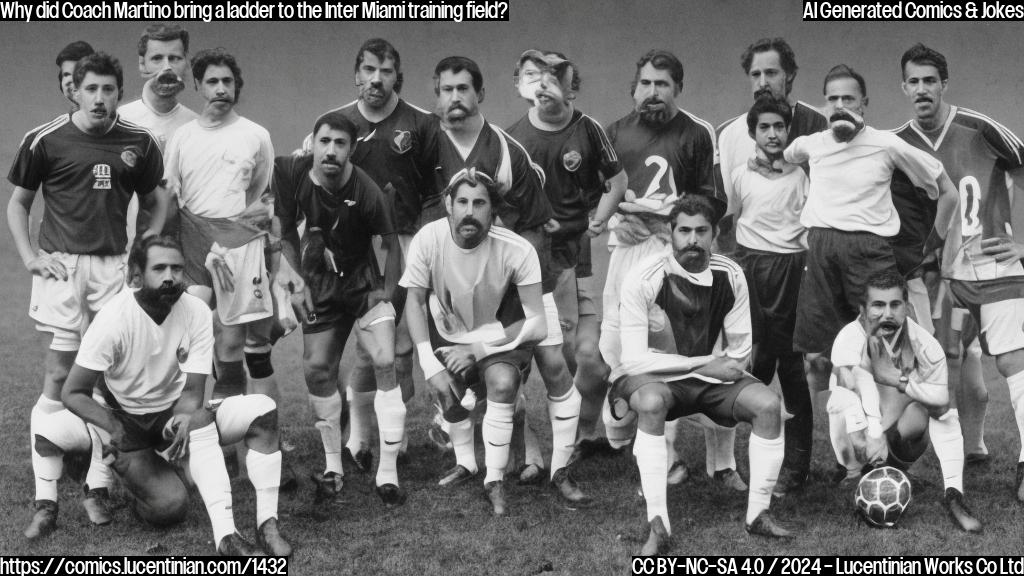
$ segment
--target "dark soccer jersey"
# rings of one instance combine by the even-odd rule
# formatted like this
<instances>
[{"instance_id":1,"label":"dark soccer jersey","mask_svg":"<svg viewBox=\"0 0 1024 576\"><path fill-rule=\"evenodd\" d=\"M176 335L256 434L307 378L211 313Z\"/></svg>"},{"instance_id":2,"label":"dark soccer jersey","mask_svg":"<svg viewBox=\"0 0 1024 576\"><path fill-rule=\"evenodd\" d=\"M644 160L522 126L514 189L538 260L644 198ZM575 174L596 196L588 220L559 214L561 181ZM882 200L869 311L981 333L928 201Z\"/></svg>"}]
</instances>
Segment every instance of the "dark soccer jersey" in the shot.
<instances>
[{"instance_id":1,"label":"dark soccer jersey","mask_svg":"<svg viewBox=\"0 0 1024 576\"><path fill-rule=\"evenodd\" d=\"M736 299L728 272L722 269L711 268L713 281L711 286L704 286L693 283L680 276L666 273L656 302L664 311L671 326L678 354L689 357L710 355L718 339L722 332L726 317L732 309Z\"/></svg>"},{"instance_id":2,"label":"dark soccer jersey","mask_svg":"<svg viewBox=\"0 0 1024 576\"><path fill-rule=\"evenodd\" d=\"M158 186L163 176L162 156L157 143L147 130L118 118L108 132L101 136L90 136L75 126L69 113L27 133L8 176L12 184L32 191L41 190L45 206L39 237L39 247L48 252L56 251L75 254L110 255L125 253L127 240L126 225L127 207L133 192L145 197Z\"/></svg>"},{"instance_id":3,"label":"dark soccer jersey","mask_svg":"<svg viewBox=\"0 0 1024 576\"><path fill-rule=\"evenodd\" d=\"M895 133L912 145L929 153L940 161L959 192L959 217L955 218L946 240L943 252L943 268L945 276L963 280L988 280L970 263L980 251L980 240L1008 233L1011 220L1011 203L1005 173L1024 165L1024 143L1006 128L986 116L965 108L952 107L946 122L934 143L911 121L897 129Z\"/></svg>"},{"instance_id":4,"label":"dark soccer jersey","mask_svg":"<svg viewBox=\"0 0 1024 576\"><path fill-rule=\"evenodd\" d=\"M302 157L280 156L275 159L273 190L276 197L275 213L279 218L283 232L294 229L300 219L305 219L307 228L318 227L323 230L327 246L335 255L335 261L344 272L368 263L376 270L376 260L373 256L371 236L394 233L391 216L382 191L362 168L355 167L350 179L336 195L313 182L308 174L314 159L308 155Z\"/></svg>"},{"instance_id":5,"label":"dark soccer jersey","mask_svg":"<svg viewBox=\"0 0 1024 576\"><path fill-rule=\"evenodd\" d=\"M437 117L400 99L396 108L387 118L378 123L369 122L359 111L356 101L337 110L355 123L358 130L358 143L351 157L352 162L368 174L384 193L390 205L394 206L396 232L403 234L414 234L418 229L420 213L425 201L439 194L433 172L437 162L437 147L440 128Z\"/></svg>"},{"instance_id":6,"label":"dark soccer jersey","mask_svg":"<svg viewBox=\"0 0 1024 576\"><path fill-rule=\"evenodd\" d=\"M530 156L520 143L499 128L485 122L477 141L467 158L463 159L458 150L446 134L439 138L437 174L439 189L443 190L454 175L464 168L475 167L496 180L503 189L504 206L498 206L498 214L513 231L518 232L542 225L553 216L552 208L543 189L545 176L542 169L533 162Z\"/></svg>"},{"instance_id":7,"label":"dark soccer jersey","mask_svg":"<svg viewBox=\"0 0 1024 576\"><path fill-rule=\"evenodd\" d=\"M713 195L715 190L713 169L715 150L713 130L710 125L681 110L664 126L650 126L641 122L639 113L633 112L609 126L607 132L621 163L627 174L630 188L638 198L649 197L657 199L689 193Z\"/></svg>"},{"instance_id":8,"label":"dark soccer jersey","mask_svg":"<svg viewBox=\"0 0 1024 576\"><path fill-rule=\"evenodd\" d=\"M588 212L597 206L604 189L603 180L615 176L621 169L616 153L602 127L590 117L576 110L567 126L557 131L547 131L535 127L525 115L507 131L524 146L532 159L543 169L545 176L544 191L562 228L553 236L552 257L559 268L574 267L577 263L581 236L588 228Z\"/></svg>"}]
</instances>

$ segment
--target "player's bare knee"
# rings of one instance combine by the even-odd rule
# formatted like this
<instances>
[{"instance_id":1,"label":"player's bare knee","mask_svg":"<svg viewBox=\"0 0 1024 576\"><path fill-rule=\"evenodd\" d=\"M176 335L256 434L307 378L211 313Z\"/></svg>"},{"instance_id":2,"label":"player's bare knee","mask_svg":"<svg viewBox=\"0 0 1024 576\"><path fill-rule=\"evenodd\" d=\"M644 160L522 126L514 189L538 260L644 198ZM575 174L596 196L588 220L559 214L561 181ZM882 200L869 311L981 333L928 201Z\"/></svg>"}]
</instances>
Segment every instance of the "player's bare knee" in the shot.
<instances>
[{"instance_id":1,"label":"player's bare knee","mask_svg":"<svg viewBox=\"0 0 1024 576\"><path fill-rule=\"evenodd\" d=\"M331 376L331 366L325 361L319 361L307 358L304 362L303 366L305 379L309 392L315 396L328 397L337 389L335 381Z\"/></svg>"},{"instance_id":2,"label":"player's bare knee","mask_svg":"<svg viewBox=\"0 0 1024 576\"><path fill-rule=\"evenodd\" d=\"M1007 378L1024 371L1024 349L1020 349L1001 354L995 357L997 369L1003 377Z\"/></svg>"},{"instance_id":3,"label":"player's bare knee","mask_svg":"<svg viewBox=\"0 0 1024 576\"><path fill-rule=\"evenodd\" d=\"M924 434L928 427L929 411L925 406L917 402L911 402L905 409L898 422L898 429L902 437L906 439L917 438Z\"/></svg>"},{"instance_id":4,"label":"player's bare knee","mask_svg":"<svg viewBox=\"0 0 1024 576\"><path fill-rule=\"evenodd\" d=\"M275 406L253 419L245 434L245 442L247 447L260 453L271 453L279 450L278 421L278 413ZM272 406L273 402L269 397L263 396ZM250 395L254 397L263 395Z\"/></svg>"},{"instance_id":5,"label":"player's bare knee","mask_svg":"<svg viewBox=\"0 0 1024 576\"><path fill-rule=\"evenodd\" d=\"M393 347L383 346L379 346L374 350L368 351L371 363L375 371L390 369L394 367L395 361L395 353Z\"/></svg>"},{"instance_id":6,"label":"player's bare knee","mask_svg":"<svg viewBox=\"0 0 1024 576\"><path fill-rule=\"evenodd\" d=\"M488 367L485 376L488 398L495 402L504 403L512 403L518 390L520 375L518 370L509 364L499 363Z\"/></svg>"},{"instance_id":7,"label":"player's bare knee","mask_svg":"<svg viewBox=\"0 0 1024 576\"><path fill-rule=\"evenodd\" d=\"M631 396L629 401L631 409L637 413L641 418L646 417L658 417L663 420L668 411L668 405L661 386L657 386L647 385L635 391Z\"/></svg>"},{"instance_id":8,"label":"player's bare knee","mask_svg":"<svg viewBox=\"0 0 1024 576\"><path fill-rule=\"evenodd\" d=\"M163 527L177 524L185 520L188 510L188 494L183 484L179 481L175 483L169 482L158 492L153 492L148 499L137 499L135 508L141 519L157 527Z\"/></svg>"},{"instance_id":9,"label":"player's bare knee","mask_svg":"<svg viewBox=\"0 0 1024 576\"><path fill-rule=\"evenodd\" d=\"M54 456L62 456L64 452L55 444L47 438L41 435L37 434L35 436L35 452L41 456L47 457Z\"/></svg>"}]
</instances>

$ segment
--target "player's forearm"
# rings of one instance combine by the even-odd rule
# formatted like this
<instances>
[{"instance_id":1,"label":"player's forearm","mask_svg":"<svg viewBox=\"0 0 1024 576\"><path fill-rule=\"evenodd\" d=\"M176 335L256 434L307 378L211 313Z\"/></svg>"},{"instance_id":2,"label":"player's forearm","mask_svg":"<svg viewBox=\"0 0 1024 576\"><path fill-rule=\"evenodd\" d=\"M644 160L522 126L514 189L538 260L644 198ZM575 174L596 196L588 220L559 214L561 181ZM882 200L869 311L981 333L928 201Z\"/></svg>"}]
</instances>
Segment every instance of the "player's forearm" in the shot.
<instances>
[{"instance_id":1,"label":"player's forearm","mask_svg":"<svg viewBox=\"0 0 1024 576\"><path fill-rule=\"evenodd\" d=\"M8 224L18 252L24 264L26 265L37 257L31 244L30 235L29 214L31 203L26 206L19 198L18 189L16 189L9 202L7 216Z\"/></svg>"},{"instance_id":2,"label":"player's forearm","mask_svg":"<svg viewBox=\"0 0 1024 576\"><path fill-rule=\"evenodd\" d=\"M656 352L649 349L646 331L638 331L634 332L627 329L620 332L622 352L621 353L622 369L629 374L659 373L684 374L698 369L711 361L715 357L711 356L686 357L682 355Z\"/></svg>"},{"instance_id":3,"label":"player's forearm","mask_svg":"<svg viewBox=\"0 0 1024 576\"><path fill-rule=\"evenodd\" d=\"M939 237L944 239L949 229L957 208L959 197L957 190L944 170L936 182L939 191L939 195L937 201L934 231Z\"/></svg>"},{"instance_id":4,"label":"player's forearm","mask_svg":"<svg viewBox=\"0 0 1024 576\"><path fill-rule=\"evenodd\" d=\"M438 359L434 353L429 338L429 330L427 320L426 292L421 288L409 288L405 310L405 314L407 319L410 337L417 351L417 357L426 380L445 370L445 366Z\"/></svg>"},{"instance_id":5,"label":"player's forearm","mask_svg":"<svg viewBox=\"0 0 1024 576\"><path fill-rule=\"evenodd\" d=\"M101 405L92 398L93 387L100 374L74 364L61 391L61 399L67 409L86 422L97 426L108 432L113 432L116 424L110 411Z\"/></svg>"},{"instance_id":6,"label":"player's forearm","mask_svg":"<svg viewBox=\"0 0 1024 576\"><path fill-rule=\"evenodd\" d=\"M184 414L191 415L203 408L203 401L205 389L205 383L207 379L207 375L194 373L188 373L186 376L186 383L179 399L176 403L174 409L174 414Z\"/></svg>"},{"instance_id":7,"label":"player's forearm","mask_svg":"<svg viewBox=\"0 0 1024 576\"><path fill-rule=\"evenodd\" d=\"M625 194L628 184L628 178L625 171L622 170L606 182L607 191L602 195L595 213L594 218L606 224L616 211Z\"/></svg>"},{"instance_id":8,"label":"player's forearm","mask_svg":"<svg viewBox=\"0 0 1024 576\"><path fill-rule=\"evenodd\" d=\"M170 192L162 186L158 186L148 197L152 198L152 205L149 222L147 223L146 232L147 235L157 235L161 233L165 224L169 208L170 198Z\"/></svg>"},{"instance_id":9,"label":"player's forearm","mask_svg":"<svg viewBox=\"0 0 1024 576\"><path fill-rule=\"evenodd\" d=\"M948 406L950 400L948 391L948 387L945 382L931 382L918 379L917 373L912 373L909 378L904 392L912 399L930 408L943 408Z\"/></svg>"},{"instance_id":10,"label":"player's forearm","mask_svg":"<svg viewBox=\"0 0 1024 576\"><path fill-rule=\"evenodd\" d=\"M469 345L477 361L492 355L517 349L523 346L532 345L544 340L547 336L546 318L542 315L527 316L522 323L522 327L516 336L507 342L499 344L479 342Z\"/></svg>"}]
</instances>

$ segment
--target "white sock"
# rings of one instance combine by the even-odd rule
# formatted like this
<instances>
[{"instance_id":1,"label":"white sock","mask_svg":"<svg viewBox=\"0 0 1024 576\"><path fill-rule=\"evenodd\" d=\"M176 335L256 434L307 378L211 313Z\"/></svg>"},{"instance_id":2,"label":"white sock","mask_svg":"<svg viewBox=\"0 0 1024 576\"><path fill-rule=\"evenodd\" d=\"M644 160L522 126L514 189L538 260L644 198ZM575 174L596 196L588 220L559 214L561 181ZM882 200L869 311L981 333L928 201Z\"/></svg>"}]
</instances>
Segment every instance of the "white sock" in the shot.
<instances>
[{"instance_id":1,"label":"white sock","mask_svg":"<svg viewBox=\"0 0 1024 576\"><path fill-rule=\"evenodd\" d=\"M388 391L377 391L374 400L374 407L377 417L380 440L379 444L380 452L379 463L376 478L376 485L393 484L398 486L397 460L405 430L406 407L402 399L402 394L400 386Z\"/></svg>"},{"instance_id":2,"label":"white sock","mask_svg":"<svg viewBox=\"0 0 1024 576\"><path fill-rule=\"evenodd\" d=\"M246 464L250 481L256 493L256 511L257 527L261 527L266 520L277 517L278 501L281 471L282 454L280 450L266 455L255 450L250 450L246 456Z\"/></svg>"},{"instance_id":3,"label":"white sock","mask_svg":"<svg viewBox=\"0 0 1024 576\"><path fill-rule=\"evenodd\" d=\"M950 409L939 419L929 418L928 430L932 446L939 461L944 480L944 488L954 488L963 494L964 443L957 409Z\"/></svg>"},{"instance_id":4,"label":"white sock","mask_svg":"<svg viewBox=\"0 0 1024 576\"><path fill-rule=\"evenodd\" d=\"M315 426L320 432L325 454L325 472L332 472L343 474L341 458L341 426L340 421L342 406L340 393L334 392L330 397L320 397L310 394L309 398L315 417Z\"/></svg>"},{"instance_id":5,"label":"white sock","mask_svg":"<svg viewBox=\"0 0 1024 576\"><path fill-rule=\"evenodd\" d=\"M485 445L485 460L486 472L484 483L502 480L508 463L513 426L514 404L510 403L501 403L488 400L486 412L482 424L482 435Z\"/></svg>"},{"instance_id":6,"label":"white sock","mask_svg":"<svg viewBox=\"0 0 1024 576\"><path fill-rule=\"evenodd\" d=\"M560 398L548 398L548 409L552 430L551 476L566 465L573 451L578 424L582 398L575 387L571 387L568 393Z\"/></svg>"},{"instance_id":7,"label":"white sock","mask_svg":"<svg viewBox=\"0 0 1024 576\"><path fill-rule=\"evenodd\" d=\"M475 452L474 424L471 417L469 417L459 422L453 422L443 421L446 427L451 440L456 459L456 463L462 466L474 474L478 471Z\"/></svg>"},{"instance_id":8,"label":"white sock","mask_svg":"<svg viewBox=\"0 0 1024 576\"><path fill-rule=\"evenodd\" d=\"M633 450L640 473L641 483L647 508L648 523L658 516L662 517L667 532L672 533L667 508L667 447L664 437L647 434L641 430L637 430Z\"/></svg>"},{"instance_id":9,"label":"white sock","mask_svg":"<svg viewBox=\"0 0 1024 576\"><path fill-rule=\"evenodd\" d=\"M63 472L63 461L61 456L40 456L35 449L35 439L46 416L59 412L64 408L60 401L50 399L41 395L32 409L30 415L30 445L32 465L35 478L35 499L57 501L58 497L57 483Z\"/></svg>"},{"instance_id":10,"label":"white sock","mask_svg":"<svg viewBox=\"0 0 1024 576\"><path fill-rule=\"evenodd\" d=\"M349 436L346 446L354 456L359 452L368 448L372 432L372 421L370 415L375 404L376 389L368 392L360 392L352 391L350 387L345 393L349 401Z\"/></svg>"},{"instance_id":11,"label":"white sock","mask_svg":"<svg viewBox=\"0 0 1024 576\"><path fill-rule=\"evenodd\" d=\"M210 518L214 537L214 543L217 547L223 538L236 532L232 511L232 496L230 482L227 472L216 426L212 423L204 427L189 432L189 467L196 486L200 493Z\"/></svg>"},{"instance_id":12,"label":"white sock","mask_svg":"<svg viewBox=\"0 0 1024 576\"><path fill-rule=\"evenodd\" d=\"M1021 452L1019 456L1018 462L1024 461L1024 370L1006 378L1009 391L1021 442Z\"/></svg>"},{"instance_id":13,"label":"white sock","mask_svg":"<svg viewBox=\"0 0 1024 576\"><path fill-rule=\"evenodd\" d=\"M609 403L606 397L602 407L602 420L605 426L606 436L610 446L615 449L620 449L628 445L633 436L636 420L636 414L631 410L621 420L617 420L612 416Z\"/></svg>"},{"instance_id":14,"label":"white sock","mask_svg":"<svg viewBox=\"0 0 1024 576\"><path fill-rule=\"evenodd\" d=\"M774 487L776 485L784 456L784 434L780 434L776 439L765 439L752 432L749 442L749 462L750 476L746 522L750 524L763 511L769 508Z\"/></svg>"},{"instance_id":15,"label":"white sock","mask_svg":"<svg viewBox=\"0 0 1024 576\"><path fill-rule=\"evenodd\" d=\"M110 488L113 483L112 472L108 464L104 461L103 454L103 444L109 444L110 435L105 431L91 424L86 424L87 428L90 435L92 455L88 472L86 478L86 484L89 489Z\"/></svg>"}]
</instances>

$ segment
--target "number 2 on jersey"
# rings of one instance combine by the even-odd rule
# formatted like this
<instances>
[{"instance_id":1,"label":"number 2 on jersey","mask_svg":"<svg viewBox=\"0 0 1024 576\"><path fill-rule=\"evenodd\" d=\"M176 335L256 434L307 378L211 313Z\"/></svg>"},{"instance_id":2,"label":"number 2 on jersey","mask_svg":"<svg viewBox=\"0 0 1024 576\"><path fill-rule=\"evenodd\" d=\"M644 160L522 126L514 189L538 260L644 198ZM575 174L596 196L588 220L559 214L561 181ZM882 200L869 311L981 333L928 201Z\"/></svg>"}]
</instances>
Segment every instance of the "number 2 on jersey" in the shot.
<instances>
[{"instance_id":1,"label":"number 2 on jersey","mask_svg":"<svg viewBox=\"0 0 1024 576\"><path fill-rule=\"evenodd\" d=\"M678 196L674 180L673 171L666 159L657 155L651 155L645 161L645 166L657 165L657 171L655 175L651 180L643 197L661 201L670 194L674 197ZM668 186L663 188L661 182L667 173L668 179ZM665 190L660 193L659 190Z\"/></svg>"}]
</instances>

